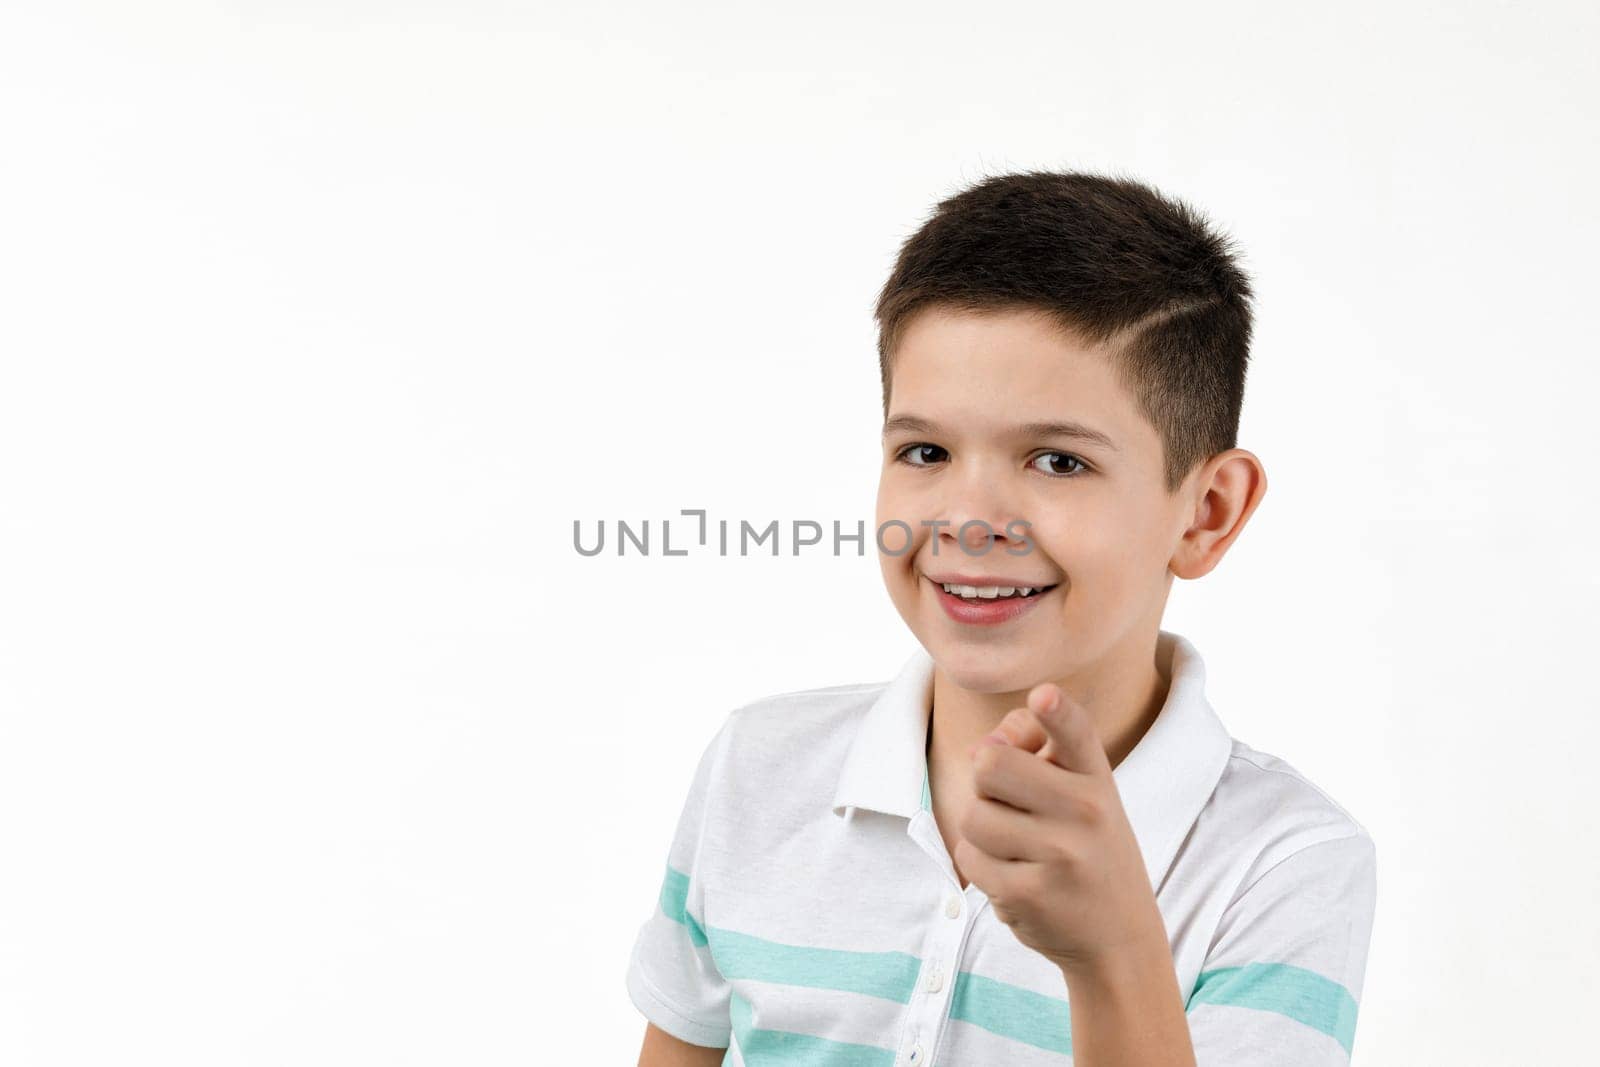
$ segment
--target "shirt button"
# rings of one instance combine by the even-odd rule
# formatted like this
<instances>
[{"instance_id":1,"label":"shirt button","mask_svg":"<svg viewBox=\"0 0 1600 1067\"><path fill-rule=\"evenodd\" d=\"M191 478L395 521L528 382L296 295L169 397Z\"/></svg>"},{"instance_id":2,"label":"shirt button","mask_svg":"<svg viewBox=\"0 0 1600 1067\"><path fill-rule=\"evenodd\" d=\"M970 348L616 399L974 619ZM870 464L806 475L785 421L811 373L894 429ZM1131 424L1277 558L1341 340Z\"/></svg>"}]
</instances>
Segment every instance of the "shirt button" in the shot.
<instances>
[{"instance_id":1,"label":"shirt button","mask_svg":"<svg viewBox=\"0 0 1600 1067\"><path fill-rule=\"evenodd\" d=\"M925 981L925 990L931 993L939 991L942 987L942 975L938 963L933 963Z\"/></svg>"},{"instance_id":2,"label":"shirt button","mask_svg":"<svg viewBox=\"0 0 1600 1067\"><path fill-rule=\"evenodd\" d=\"M947 898L944 910L946 916L953 919L960 915L962 906L962 899L959 895L953 894Z\"/></svg>"},{"instance_id":3,"label":"shirt button","mask_svg":"<svg viewBox=\"0 0 1600 1067\"><path fill-rule=\"evenodd\" d=\"M917 1043L912 1048L908 1055L907 1062L912 1065L919 1065L923 1063L923 1050L921 1045Z\"/></svg>"}]
</instances>

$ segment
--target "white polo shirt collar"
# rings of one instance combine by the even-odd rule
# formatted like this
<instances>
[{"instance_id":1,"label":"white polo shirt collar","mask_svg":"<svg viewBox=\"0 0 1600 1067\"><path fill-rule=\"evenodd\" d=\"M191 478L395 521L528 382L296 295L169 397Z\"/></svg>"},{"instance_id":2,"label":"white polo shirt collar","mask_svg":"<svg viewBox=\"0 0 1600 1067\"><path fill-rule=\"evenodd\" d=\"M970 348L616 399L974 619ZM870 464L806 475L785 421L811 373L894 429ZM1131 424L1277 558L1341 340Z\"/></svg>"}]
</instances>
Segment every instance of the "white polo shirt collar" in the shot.
<instances>
[{"instance_id":1,"label":"white polo shirt collar","mask_svg":"<svg viewBox=\"0 0 1600 1067\"><path fill-rule=\"evenodd\" d=\"M1112 774L1140 847L1153 889L1160 886L1182 842L1219 781L1231 752L1231 738L1204 694L1205 666L1195 647L1181 635L1161 629L1157 647L1158 663L1166 664L1170 683L1166 700L1154 723ZM843 816L851 806L911 819L926 806L926 744L931 705L934 662L920 645L908 658L865 715L843 763L832 802L833 814Z\"/></svg>"}]
</instances>

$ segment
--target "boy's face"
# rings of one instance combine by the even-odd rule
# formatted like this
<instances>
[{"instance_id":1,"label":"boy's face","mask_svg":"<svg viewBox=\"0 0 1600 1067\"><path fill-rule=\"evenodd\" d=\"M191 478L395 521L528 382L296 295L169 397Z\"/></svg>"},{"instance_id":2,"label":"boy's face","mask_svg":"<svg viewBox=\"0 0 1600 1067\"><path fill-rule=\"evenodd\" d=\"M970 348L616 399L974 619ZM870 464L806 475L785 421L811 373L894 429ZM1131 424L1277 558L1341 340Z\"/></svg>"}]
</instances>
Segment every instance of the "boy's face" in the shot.
<instances>
[{"instance_id":1,"label":"boy's face","mask_svg":"<svg viewBox=\"0 0 1600 1067\"><path fill-rule=\"evenodd\" d=\"M1192 520L1187 484L1171 497L1165 492L1162 443L1103 352L1070 338L1037 313L1022 311L974 313L934 307L914 315L894 356L877 510L881 570L897 611L942 670L962 689L1003 694L1064 677L1116 657L1128 642L1154 638L1170 586L1169 562ZM1051 587L1022 601L963 600L943 590L937 579L954 576L982 579L976 585ZM1110 444L1024 427L1031 423L1078 423L1104 435ZM904 527L882 525L898 518L912 529L908 548ZM900 425L908 417L927 425ZM970 521L963 543L957 531Z\"/></svg>"}]
</instances>

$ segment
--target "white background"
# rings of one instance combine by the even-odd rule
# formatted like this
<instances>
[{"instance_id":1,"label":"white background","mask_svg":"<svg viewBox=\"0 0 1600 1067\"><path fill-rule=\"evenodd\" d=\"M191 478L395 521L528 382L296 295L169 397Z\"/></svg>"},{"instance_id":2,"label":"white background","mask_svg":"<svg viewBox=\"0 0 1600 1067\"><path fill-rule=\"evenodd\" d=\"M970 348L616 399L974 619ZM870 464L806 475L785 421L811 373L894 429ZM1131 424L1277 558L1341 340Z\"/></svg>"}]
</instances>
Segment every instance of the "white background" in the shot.
<instances>
[{"instance_id":1,"label":"white background","mask_svg":"<svg viewBox=\"0 0 1600 1067\"><path fill-rule=\"evenodd\" d=\"M1246 532L1211 576L1176 586L1166 619L1207 657L1211 700L1235 736L1292 762L1362 819L1379 845L1381 895L1355 1050L1356 1065L1563 1063L1592 1050L1600 880L1592 770L1600 733L1593 685L1596 144L1595 8L1574 4L875 5L362 3L53 3L7 4L0 25L0 1059L8 1065L632 1063L645 1025L624 993L626 953L650 909L693 760L731 707L774 691L887 678L912 647L870 557L579 557L572 521L660 520L699 506L715 519L872 521L880 415L871 306L898 247L939 198L989 174L1036 166L1126 171L1192 202L1238 240L1258 290L1258 329L1240 443L1264 459L1271 489Z\"/></svg>"}]
</instances>

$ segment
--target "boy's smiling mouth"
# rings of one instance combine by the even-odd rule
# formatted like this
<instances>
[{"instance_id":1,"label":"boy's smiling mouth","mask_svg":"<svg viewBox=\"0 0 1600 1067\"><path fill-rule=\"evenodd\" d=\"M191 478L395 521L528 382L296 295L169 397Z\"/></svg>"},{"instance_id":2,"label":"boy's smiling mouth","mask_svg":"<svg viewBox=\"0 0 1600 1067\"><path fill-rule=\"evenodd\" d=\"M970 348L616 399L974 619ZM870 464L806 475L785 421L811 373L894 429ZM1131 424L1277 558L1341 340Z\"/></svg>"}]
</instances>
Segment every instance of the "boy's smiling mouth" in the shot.
<instances>
[{"instance_id":1,"label":"boy's smiling mouth","mask_svg":"<svg viewBox=\"0 0 1600 1067\"><path fill-rule=\"evenodd\" d=\"M1023 598L1040 595L1056 586L1054 584L1028 585L1012 580L1001 579L956 581L929 578L945 592L968 599L987 599Z\"/></svg>"},{"instance_id":2,"label":"boy's smiling mouth","mask_svg":"<svg viewBox=\"0 0 1600 1067\"><path fill-rule=\"evenodd\" d=\"M1028 612L1040 598L1054 590L1059 583L1035 584L1012 578L951 574L925 575L946 614L958 622L974 624L991 624L1007 622Z\"/></svg>"}]
</instances>

